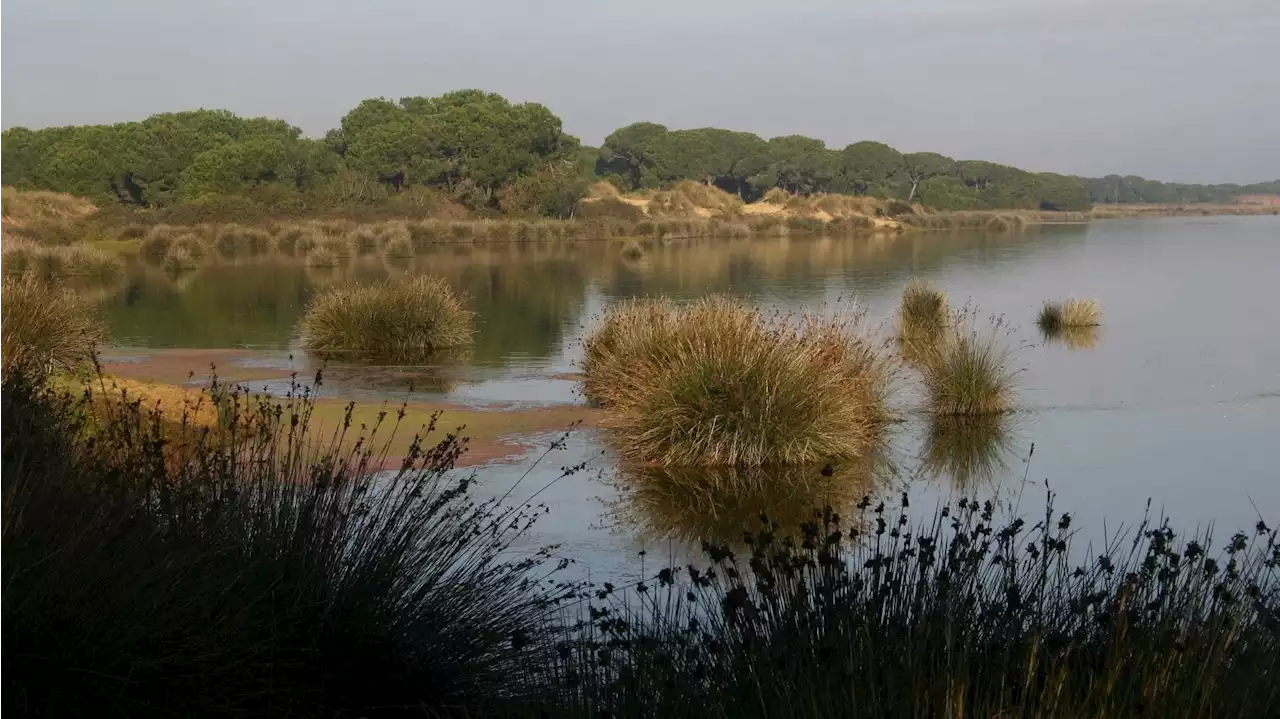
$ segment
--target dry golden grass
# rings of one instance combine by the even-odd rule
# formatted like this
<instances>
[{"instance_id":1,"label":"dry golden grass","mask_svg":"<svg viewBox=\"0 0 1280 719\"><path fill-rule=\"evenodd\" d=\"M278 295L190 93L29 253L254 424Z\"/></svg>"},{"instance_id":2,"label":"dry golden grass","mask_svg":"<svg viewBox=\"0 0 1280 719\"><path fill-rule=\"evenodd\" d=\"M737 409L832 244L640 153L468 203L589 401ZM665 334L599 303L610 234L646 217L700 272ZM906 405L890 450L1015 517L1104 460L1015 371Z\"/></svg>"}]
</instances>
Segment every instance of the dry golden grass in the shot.
<instances>
[{"instance_id":1,"label":"dry golden grass","mask_svg":"<svg viewBox=\"0 0 1280 719\"><path fill-rule=\"evenodd\" d=\"M1011 352L1001 340L997 328L985 334L965 328L958 321L945 337L923 354L919 365L926 393L928 410L935 415L982 415L1006 412L1014 409L1017 371L1011 366Z\"/></svg>"},{"instance_id":2,"label":"dry golden grass","mask_svg":"<svg viewBox=\"0 0 1280 719\"><path fill-rule=\"evenodd\" d=\"M905 286L898 314L898 336L905 340L930 340L937 337L949 324L949 310L946 295L926 280L913 279Z\"/></svg>"},{"instance_id":3,"label":"dry golden grass","mask_svg":"<svg viewBox=\"0 0 1280 719\"><path fill-rule=\"evenodd\" d=\"M632 462L665 466L740 466L791 465L860 458L876 440L889 413L885 404L892 377L891 368L861 331L860 317L848 315L770 318L732 298L713 295L671 312L661 300L624 308L588 341L588 356L583 366L587 396L609 406L619 453ZM645 322L636 313L658 314L658 319Z\"/></svg>"},{"instance_id":4,"label":"dry golden grass","mask_svg":"<svg viewBox=\"0 0 1280 719\"><path fill-rule=\"evenodd\" d=\"M1069 299L1063 302L1045 302L1037 317L1036 324L1046 337L1054 338L1067 328L1086 328L1099 326L1102 312L1100 304L1092 300Z\"/></svg>"},{"instance_id":5,"label":"dry golden grass","mask_svg":"<svg viewBox=\"0 0 1280 719\"><path fill-rule=\"evenodd\" d=\"M402 282L338 286L316 296L309 305L301 323L303 341L308 350L330 353L345 353L367 360L411 363L427 360L440 351L469 346L472 341L474 313L466 308L463 299L441 277L419 276Z\"/></svg>"},{"instance_id":6,"label":"dry golden grass","mask_svg":"<svg viewBox=\"0 0 1280 719\"><path fill-rule=\"evenodd\" d=\"M19 279L5 278L3 282L2 315L0 322L0 349L5 369L19 367L29 371L80 372L91 367L94 351L107 339L106 329L93 310L72 293L28 274Z\"/></svg>"},{"instance_id":7,"label":"dry golden grass","mask_svg":"<svg viewBox=\"0 0 1280 719\"><path fill-rule=\"evenodd\" d=\"M40 279L49 281L72 277L104 281L120 278L124 273L124 262L118 254L83 245L57 246L10 240L4 244L2 261L4 274L8 276L32 275Z\"/></svg>"},{"instance_id":8,"label":"dry golden grass","mask_svg":"<svg viewBox=\"0 0 1280 719\"><path fill-rule=\"evenodd\" d=\"M6 224L10 223L16 226L25 226L35 223L79 218L95 212L97 208L88 200L65 193L42 191L28 191L18 190L12 187L0 188L0 211Z\"/></svg>"}]
</instances>

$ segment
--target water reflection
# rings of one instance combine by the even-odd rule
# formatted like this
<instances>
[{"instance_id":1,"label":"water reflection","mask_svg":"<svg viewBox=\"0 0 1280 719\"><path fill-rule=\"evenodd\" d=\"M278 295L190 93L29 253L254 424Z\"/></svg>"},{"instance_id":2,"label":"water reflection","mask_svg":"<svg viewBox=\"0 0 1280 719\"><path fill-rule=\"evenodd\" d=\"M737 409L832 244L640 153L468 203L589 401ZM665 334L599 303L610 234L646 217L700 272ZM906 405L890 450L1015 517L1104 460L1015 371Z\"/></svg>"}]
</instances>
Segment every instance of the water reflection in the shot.
<instances>
[{"instance_id":1,"label":"water reflection","mask_svg":"<svg viewBox=\"0 0 1280 719\"><path fill-rule=\"evenodd\" d=\"M836 466L805 466L762 468L687 468L619 467L614 482L618 499L608 501L608 512L614 521L631 529L647 539L661 541L671 540L695 547L702 541L733 544L743 541L744 532L756 532L769 525L776 526L778 535L798 535L801 524L820 516L826 506L843 515L850 514L854 504L867 496L877 496L896 473L885 452L879 451L860 461Z\"/></svg>"},{"instance_id":2,"label":"water reflection","mask_svg":"<svg viewBox=\"0 0 1280 719\"><path fill-rule=\"evenodd\" d=\"M1017 448L1016 415L1012 413L963 416L937 415L929 419L920 459L920 468L923 475L933 479L949 482L953 490L967 494L986 489L1009 470L1013 455Z\"/></svg>"},{"instance_id":3,"label":"water reflection","mask_svg":"<svg viewBox=\"0 0 1280 719\"><path fill-rule=\"evenodd\" d=\"M1092 349L1098 345L1101 334L1101 326L1077 326L1061 327L1053 331L1041 330L1042 339L1047 343L1052 344L1059 343L1071 350Z\"/></svg>"}]
</instances>

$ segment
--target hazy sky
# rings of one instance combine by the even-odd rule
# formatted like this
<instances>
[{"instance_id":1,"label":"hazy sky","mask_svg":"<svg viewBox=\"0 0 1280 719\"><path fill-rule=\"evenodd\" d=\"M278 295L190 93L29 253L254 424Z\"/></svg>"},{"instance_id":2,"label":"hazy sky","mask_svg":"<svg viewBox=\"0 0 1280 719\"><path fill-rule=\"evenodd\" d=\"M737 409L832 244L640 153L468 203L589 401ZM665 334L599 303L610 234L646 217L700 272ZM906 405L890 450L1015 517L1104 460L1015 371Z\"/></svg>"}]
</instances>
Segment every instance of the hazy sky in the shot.
<instances>
[{"instance_id":1,"label":"hazy sky","mask_svg":"<svg viewBox=\"0 0 1280 719\"><path fill-rule=\"evenodd\" d=\"M363 97L429 95L471 86L497 92L517 101L541 101L563 118L566 130L595 145L621 124L650 119L677 128L716 126L773 135L798 133L821 138L834 148L862 139L882 140L903 150L933 150L962 159L989 159L1033 169L1079 174L1133 173L1164 180L1207 182L1271 180L1280 176L1280 0L644 0L455 0L446 3L421 0L4 0L2 7L2 120L4 127L110 122L140 118L156 112L205 107L284 118L318 136Z\"/></svg>"}]
</instances>

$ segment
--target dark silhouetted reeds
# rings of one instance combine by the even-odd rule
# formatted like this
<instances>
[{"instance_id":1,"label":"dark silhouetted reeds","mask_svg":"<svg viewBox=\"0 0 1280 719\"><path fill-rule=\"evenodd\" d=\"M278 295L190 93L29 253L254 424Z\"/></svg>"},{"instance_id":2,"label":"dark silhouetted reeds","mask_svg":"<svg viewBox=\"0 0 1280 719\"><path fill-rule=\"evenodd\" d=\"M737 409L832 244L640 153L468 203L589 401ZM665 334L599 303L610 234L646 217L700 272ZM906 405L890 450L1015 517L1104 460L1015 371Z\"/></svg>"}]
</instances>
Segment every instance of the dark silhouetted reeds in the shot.
<instances>
[{"instance_id":1,"label":"dark silhouetted reeds","mask_svg":"<svg viewBox=\"0 0 1280 719\"><path fill-rule=\"evenodd\" d=\"M429 358L437 351L467 347L472 343L473 313L466 308L464 301L444 279L431 276L418 276L404 281L369 284L350 284L332 288L316 296L308 306L301 324L303 343L312 351L349 354L367 360L411 363Z\"/></svg>"},{"instance_id":2,"label":"dark silhouetted reeds","mask_svg":"<svg viewBox=\"0 0 1280 719\"><path fill-rule=\"evenodd\" d=\"M442 711L543 694L531 680L552 659L545 614L563 591L539 580L546 553L509 550L539 511L469 498L470 478L449 471L462 448L454 434L433 447L419 435L402 461L385 457L388 426L369 427L360 441L339 431L326 443L307 430L315 409L309 390L297 387L278 403L213 383L207 397L221 417L216 428L170 419L127 397L44 390L20 373L3 379L3 472L4 687L6 706L26 716L379 716L391 713Z\"/></svg>"},{"instance_id":3,"label":"dark silhouetted reeds","mask_svg":"<svg viewBox=\"0 0 1280 719\"><path fill-rule=\"evenodd\" d=\"M932 521L915 521L867 498L850 514L830 512L800 524L801 539L767 525L749 537L749 551L707 542L703 547L710 565L652 569L636 587L598 589L582 619L587 631L565 638L559 668L562 694L554 703L556 716L763 718L768 717L1091 717L1109 719L1151 716L1186 718L1272 716L1280 705L1274 674L1280 667L1278 536L1264 523L1222 541L1203 533L1179 536L1166 521L1146 522L1087 550L1073 546L1073 518L1048 507L1041 517L998 516L994 504L963 499L936 512Z\"/></svg>"}]
</instances>

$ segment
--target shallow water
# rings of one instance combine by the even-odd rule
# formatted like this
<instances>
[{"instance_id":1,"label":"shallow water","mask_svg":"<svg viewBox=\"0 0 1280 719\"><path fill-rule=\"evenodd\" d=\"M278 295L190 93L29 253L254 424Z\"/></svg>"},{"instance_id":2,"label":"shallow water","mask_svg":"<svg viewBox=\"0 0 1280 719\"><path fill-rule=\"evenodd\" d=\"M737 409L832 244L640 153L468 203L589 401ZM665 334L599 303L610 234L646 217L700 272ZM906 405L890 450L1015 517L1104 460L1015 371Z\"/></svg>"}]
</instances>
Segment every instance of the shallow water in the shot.
<instances>
[{"instance_id":1,"label":"shallow water","mask_svg":"<svg viewBox=\"0 0 1280 719\"><path fill-rule=\"evenodd\" d=\"M315 270L286 259L227 262L177 279L143 265L102 306L116 338L123 347L254 348L254 362L311 372L317 364L298 349L295 331L304 304L316 290L347 277L378 279L420 268L446 276L469 294L480 324L475 353L465 364L433 369L329 366L325 393L362 398L417 397L484 405L538 405L579 402L572 378L582 332L617 298L660 293L686 299L717 291L744 295L763 305L797 309L854 297L874 321L888 321L907 278L924 276L946 291L954 306L970 301L983 315L1001 315L1014 330L1023 411L998 428L940 429L915 413L894 432L884 458L873 468L846 468L806 496L700 497L654 491L619 493L614 487L669 487L618 477L602 434L584 430L528 471L540 451L518 463L480 469L487 491L502 493L519 481L512 497L535 497L552 509L528 539L528 546L559 542L559 552L600 577L638 573L636 554L685 557L699 533L714 537L766 506L783 518L811 500L841 502L868 492L893 497L908 489L917 509L959 493L1004 496L1038 513L1046 480L1057 494L1057 508L1076 514L1084 536L1092 540L1141 518L1147 500L1186 530L1216 522L1220 535L1253 525L1260 513L1273 525L1280 517L1280 342L1270 285L1280 270L1280 220L1269 216L1101 221L1085 226L1048 226L1019 234L920 234L866 238L780 238L653 243L637 262L620 258L620 244L450 246L414 260L411 266L390 266L377 259L358 260L343 270ZM1104 306L1104 325L1090 348L1042 342L1032 323L1042 300L1071 296L1095 298ZM908 409L919 403L908 373L898 400ZM587 469L558 481L559 468L580 463Z\"/></svg>"}]
</instances>

